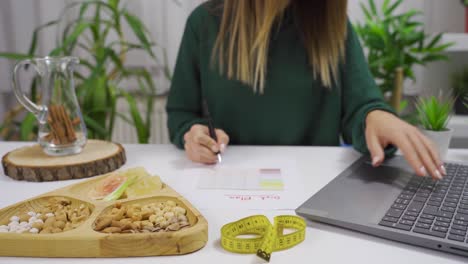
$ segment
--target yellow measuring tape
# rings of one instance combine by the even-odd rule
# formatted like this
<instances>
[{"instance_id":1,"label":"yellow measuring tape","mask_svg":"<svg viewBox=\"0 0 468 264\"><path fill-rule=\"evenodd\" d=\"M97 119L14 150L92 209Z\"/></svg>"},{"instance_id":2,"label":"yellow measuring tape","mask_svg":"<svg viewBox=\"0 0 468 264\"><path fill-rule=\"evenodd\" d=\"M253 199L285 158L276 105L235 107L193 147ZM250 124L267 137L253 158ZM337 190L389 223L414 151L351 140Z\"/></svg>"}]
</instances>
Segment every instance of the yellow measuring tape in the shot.
<instances>
[{"instance_id":1,"label":"yellow measuring tape","mask_svg":"<svg viewBox=\"0 0 468 264\"><path fill-rule=\"evenodd\" d=\"M270 260L272 252L290 248L302 242L305 238L306 223L303 218L291 215L282 215L274 217L274 224L272 225L266 216L260 215L253 215L225 225L221 229L221 243L223 248L228 251L238 253L255 253L261 258L267 261ZM257 235L253 238L237 238L241 235ZM283 234L285 228L296 230L288 234Z\"/></svg>"}]
</instances>

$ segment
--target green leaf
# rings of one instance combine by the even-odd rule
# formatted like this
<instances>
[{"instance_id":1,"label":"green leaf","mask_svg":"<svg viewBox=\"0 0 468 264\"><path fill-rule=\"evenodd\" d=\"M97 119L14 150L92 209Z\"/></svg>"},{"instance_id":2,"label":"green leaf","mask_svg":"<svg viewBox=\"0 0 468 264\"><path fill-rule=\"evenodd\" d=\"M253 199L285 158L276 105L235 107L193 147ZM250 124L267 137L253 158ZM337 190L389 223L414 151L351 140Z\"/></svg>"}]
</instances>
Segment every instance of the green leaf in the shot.
<instances>
[{"instance_id":1,"label":"green leaf","mask_svg":"<svg viewBox=\"0 0 468 264\"><path fill-rule=\"evenodd\" d=\"M146 112L146 128L148 132L148 139L150 135L151 123L151 119L153 112L154 104L154 100L153 96L149 96L147 97Z\"/></svg>"},{"instance_id":2,"label":"green leaf","mask_svg":"<svg viewBox=\"0 0 468 264\"><path fill-rule=\"evenodd\" d=\"M360 4L361 9L365 16L367 20L372 20L372 16L369 11L366 7L362 2L358 3Z\"/></svg>"},{"instance_id":3,"label":"green leaf","mask_svg":"<svg viewBox=\"0 0 468 264\"><path fill-rule=\"evenodd\" d=\"M427 130L437 131L441 131L445 130L450 117L454 102L453 99L437 99L434 95L429 98L420 98L416 106L419 119L421 125Z\"/></svg>"},{"instance_id":4,"label":"green leaf","mask_svg":"<svg viewBox=\"0 0 468 264\"><path fill-rule=\"evenodd\" d=\"M385 13L386 9L387 10L389 3L390 5L390 0L384 0L383 4L382 5L382 13Z\"/></svg>"},{"instance_id":5,"label":"green leaf","mask_svg":"<svg viewBox=\"0 0 468 264\"><path fill-rule=\"evenodd\" d=\"M61 53L60 52L64 50L64 48L69 46L70 44L75 43L77 39L85 30L91 26L91 24L87 22L80 22L76 24L76 25L73 32L68 36L67 37L62 45L56 48L52 51L50 53L51 56L57 56Z\"/></svg>"},{"instance_id":6,"label":"green leaf","mask_svg":"<svg viewBox=\"0 0 468 264\"><path fill-rule=\"evenodd\" d=\"M109 56L114 63L120 71L124 70L124 66L123 63L120 58L115 52L113 49L105 48Z\"/></svg>"},{"instance_id":7,"label":"green leaf","mask_svg":"<svg viewBox=\"0 0 468 264\"><path fill-rule=\"evenodd\" d=\"M368 0L369 6L371 11L373 15L377 16L378 15L376 6L374 0Z\"/></svg>"},{"instance_id":8,"label":"green leaf","mask_svg":"<svg viewBox=\"0 0 468 264\"><path fill-rule=\"evenodd\" d=\"M404 111L408 106L408 100L402 100L400 103L399 109L398 112L400 113Z\"/></svg>"},{"instance_id":9,"label":"green leaf","mask_svg":"<svg viewBox=\"0 0 468 264\"><path fill-rule=\"evenodd\" d=\"M0 52L0 57L2 58L14 60L19 60L28 59L32 58L32 56L28 54L13 53L5 52Z\"/></svg>"},{"instance_id":10,"label":"green leaf","mask_svg":"<svg viewBox=\"0 0 468 264\"><path fill-rule=\"evenodd\" d=\"M34 129L37 121L36 120L36 116L35 118L34 114L28 112L28 113L24 119L22 120L20 128L20 137L22 141L30 141L32 138L33 133L34 135Z\"/></svg>"},{"instance_id":11,"label":"green leaf","mask_svg":"<svg viewBox=\"0 0 468 264\"><path fill-rule=\"evenodd\" d=\"M100 32L101 8L101 4L97 4L96 6L95 13L94 17L93 22L90 27L93 37L94 41L98 43L101 41L103 41L100 37Z\"/></svg>"},{"instance_id":12,"label":"green leaf","mask_svg":"<svg viewBox=\"0 0 468 264\"><path fill-rule=\"evenodd\" d=\"M455 44L454 42L450 42L450 43L443 44L439 46L434 47L429 49L429 51L434 53L446 51L445 50L448 48L454 45Z\"/></svg>"},{"instance_id":13,"label":"green leaf","mask_svg":"<svg viewBox=\"0 0 468 264\"><path fill-rule=\"evenodd\" d=\"M84 114L83 117L85 123L87 128L91 130L100 136L100 138L107 138L109 134L108 133L108 132L104 126L94 120L90 117Z\"/></svg>"},{"instance_id":14,"label":"green leaf","mask_svg":"<svg viewBox=\"0 0 468 264\"><path fill-rule=\"evenodd\" d=\"M169 80L171 81L172 80L172 76L170 72L168 59L166 50L164 48L163 53L163 57L164 65L163 63L165 77Z\"/></svg>"},{"instance_id":15,"label":"green leaf","mask_svg":"<svg viewBox=\"0 0 468 264\"><path fill-rule=\"evenodd\" d=\"M99 76L105 74L104 70L104 66L107 60L106 60L109 55L109 51L106 49L104 49L102 57L100 57L95 66L94 66L90 76L83 84L83 85L87 90L85 94L85 99L85 101L91 102L92 99L88 99L86 99L86 98L90 97L92 98L95 86L95 84L94 83Z\"/></svg>"},{"instance_id":16,"label":"green leaf","mask_svg":"<svg viewBox=\"0 0 468 264\"><path fill-rule=\"evenodd\" d=\"M123 71L124 76L128 78L129 77L143 78L147 85L142 87L147 87L149 88L149 93L153 95L156 91L156 87L154 83L153 79L150 73L146 70L142 68L137 68L139 69L127 69ZM148 91L145 91L145 89L141 89L144 93L148 93Z\"/></svg>"},{"instance_id":17,"label":"green leaf","mask_svg":"<svg viewBox=\"0 0 468 264\"><path fill-rule=\"evenodd\" d=\"M108 2L109 6L110 6L115 9L117 9L119 4L120 0L109 0Z\"/></svg>"},{"instance_id":18,"label":"green leaf","mask_svg":"<svg viewBox=\"0 0 468 264\"><path fill-rule=\"evenodd\" d=\"M34 55L36 50L37 44L38 35L41 30L50 26L55 25L59 22L58 20L54 20L47 23L36 28L33 32L31 43L28 52L29 55L32 56Z\"/></svg>"},{"instance_id":19,"label":"green leaf","mask_svg":"<svg viewBox=\"0 0 468 264\"><path fill-rule=\"evenodd\" d=\"M37 93L37 87L39 80L39 76L37 75L33 77L31 84L31 94L30 99L31 97L32 102L37 104L38 102L36 101L40 98Z\"/></svg>"},{"instance_id":20,"label":"green leaf","mask_svg":"<svg viewBox=\"0 0 468 264\"><path fill-rule=\"evenodd\" d=\"M125 122L133 126L134 124L132 120L124 114L117 112L116 111L115 115L120 118Z\"/></svg>"},{"instance_id":21,"label":"green leaf","mask_svg":"<svg viewBox=\"0 0 468 264\"><path fill-rule=\"evenodd\" d=\"M423 57L422 60L425 63L435 61L448 60L448 56L443 54L430 54Z\"/></svg>"},{"instance_id":22,"label":"green leaf","mask_svg":"<svg viewBox=\"0 0 468 264\"><path fill-rule=\"evenodd\" d=\"M390 6L384 13L385 16L388 16L392 14L395 9L401 5L402 1L403 0L398 0Z\"/></svg>"},{"instance_id":23,"label":"green leaf","mask_svg":"<svg viewBox=\"0 0 468 264\"><path fill-rule=\"evenodd\" d=\"M139 111L138 108L136 101L130 94L126 93L124 93L124 95L128 103L130 109L130 113L132 117L138 137L139 144L140 143L148 143L149 137L148 129L144 123Z\"/></svg>"},{"instance_id":24,"label":"green leaf","mask_svg":"<svg viewBox=\"0 0 468 264\"><path fill-rule=\"evenodd\" d=\"M117 112L117 98L118 100L117 91L119 90L116 85L115 85L111 82L109 82L108 86L109 98L109 102L111 109L110 108L109 123L108 128L109 138L111 139L112 137L115 119Z\"/></svg>"},{"instance_id":25,"label":"green leaf","mask_svg":"<svg viewBox=\"0 0 468 264\"><path fill-rule=\"evenodd\" d=\"M79 19L83 18L85 14L88 9L90 3L88 2L83 2L80 7L79 16L78 15Z\"/></svg>"},{"instance_id":26,"label":"green leaf","mask_svg":"<svg viewBox=\"0 0 468 264\"><path fill-rule=\"evenodd\" d=\"M152 58L156 59L156 57L153 52L151 48L151 44L147 37L145 33L145 27L143 23L135 16L126 11L123 14L126 20L133 32L136 36L142 43L146 50L150 55Z\"/></svg>"},{"instance_id":27,"label":"green leaf","mask_svg":"<svg viewBox=\"0 0 468 264\"><path fill-rule=\"evenodd\" d=\"M426 47L427 48L429 49L434 47L434 46L438 44L442 37L442 34L437 34L439 35L436 35Z\"/></svg>"}]
</instances>

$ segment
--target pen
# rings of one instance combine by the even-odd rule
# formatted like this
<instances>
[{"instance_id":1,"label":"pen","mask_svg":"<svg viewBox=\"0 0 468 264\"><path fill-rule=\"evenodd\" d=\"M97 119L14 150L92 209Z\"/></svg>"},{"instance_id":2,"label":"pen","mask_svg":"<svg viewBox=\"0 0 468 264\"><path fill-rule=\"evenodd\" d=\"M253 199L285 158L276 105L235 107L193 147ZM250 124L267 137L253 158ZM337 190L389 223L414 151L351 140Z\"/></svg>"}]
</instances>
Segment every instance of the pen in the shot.
<instances>
[{"instance_id":1,"label":"pen","mask_svg":"<svg viewBox=\"0 0 468 264\"><path fill-rule=\"evenodd\" d=\"M208 109L208 105L205 99L203 102L205 114L208 122L209 135L215 142L219 142L218 141L213 123L213 121L210 113ZM220 151L219 151L215 153L217 156L218 161L220 164L222 160Z\"/></svg>"}]
</instances>

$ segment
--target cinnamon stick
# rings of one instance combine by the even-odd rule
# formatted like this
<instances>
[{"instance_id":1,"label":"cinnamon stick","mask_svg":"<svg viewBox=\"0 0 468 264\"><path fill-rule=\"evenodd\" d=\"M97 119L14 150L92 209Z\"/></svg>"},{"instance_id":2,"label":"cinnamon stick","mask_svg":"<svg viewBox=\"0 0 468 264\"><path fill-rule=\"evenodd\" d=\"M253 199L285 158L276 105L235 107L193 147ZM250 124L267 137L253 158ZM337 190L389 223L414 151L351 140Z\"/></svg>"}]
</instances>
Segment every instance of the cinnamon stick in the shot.
<instances>
[{"instance_id":1,"label":"cinnamon stick","mask_svg":"<svg viewBox=\"0 0 468 264\"><path fill-rule=\"evenodd\" d=\"M49 114L48 121L50 129L50 133L44 137L46 140L51 141L55 144L68 144L72 143L77 139L76 134L74 130L75 123L79 124L81 120L77 117L72 121L66 111L65 107L62 105L49 105Z\"/></svg>"},{"instance_id":2,"label":"cinnamon stick","mask_svg":"<svg viewBox=\"0 0 468 264\"><path fill-rule=\"evenodd\" d=\"M75 117L72 122L72 125L75 126L80 124L81 122L80 118L79 117Z\"/></svg>"},{"instance_id":3,"label":"cinnamon stick","mask_svg":"<svg viewBox=\"0 0 468 264\"><path fill-rule=\"evenodd\" d=\"M58 113L62 121L62 127L64 131L65 136L64 139L66 143L70 143L76 140L76 137L73 128L71 124L71 121L65 110L64 106L60 105L62 106L58 106Z\"/></svg>"}]
</instances>

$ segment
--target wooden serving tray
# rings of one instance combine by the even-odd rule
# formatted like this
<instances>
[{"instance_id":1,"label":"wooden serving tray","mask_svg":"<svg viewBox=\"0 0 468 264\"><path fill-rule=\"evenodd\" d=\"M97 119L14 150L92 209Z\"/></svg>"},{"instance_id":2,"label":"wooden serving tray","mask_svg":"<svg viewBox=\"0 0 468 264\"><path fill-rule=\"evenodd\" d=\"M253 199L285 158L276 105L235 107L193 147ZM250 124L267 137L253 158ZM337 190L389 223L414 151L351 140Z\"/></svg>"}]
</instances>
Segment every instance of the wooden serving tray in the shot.
<instances>
[{"instance_id":1,"label":"wooden serving tray","mask_svg":"<svg viewBox=\"0 0 468 264\"><path fill-rule=\"evenodd\" d=\"M154 202L171 200L187 210L187 217L191 226L175 231L148 233L122 234L109 234L98 232L93 229L96 218L107 209L112 208L116 201L107 202L100 200L92 200L87 194L94 184L108 175L103 175L84 182L61 188L10 206L0 210L0 225L6 225L11 217L25 211L37 211L52 197L64 197L72 200L72 207L83 203L88 205L92 211L88 219L75 229L53 234L34 234L0 233L0 256L56 257L119 257L142 256L176 255L190 253L198 250L206 245L208 238L208 225L206 219L183 197L164 183L162 189L155 194L129 199L118 199L123 205L138 203L142 205Z\"/></svg>"}]
</instances>

